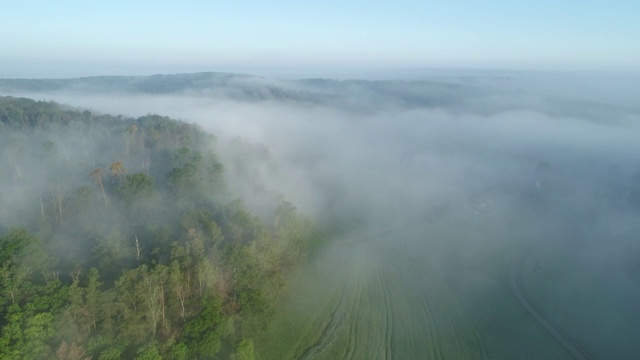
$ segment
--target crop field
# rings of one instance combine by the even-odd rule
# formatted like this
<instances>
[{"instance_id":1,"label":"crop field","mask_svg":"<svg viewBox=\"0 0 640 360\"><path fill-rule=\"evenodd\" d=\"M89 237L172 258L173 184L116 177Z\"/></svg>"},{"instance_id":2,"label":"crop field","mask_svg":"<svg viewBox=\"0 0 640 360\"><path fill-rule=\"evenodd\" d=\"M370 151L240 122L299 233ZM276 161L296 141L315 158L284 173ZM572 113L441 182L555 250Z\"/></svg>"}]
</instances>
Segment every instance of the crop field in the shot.
<instances>
[{"instance_id":1,"label":"crop field","mask_svg":"<svg viewBox=\"0 0 640 360\"><path fill-rule=\"evenodd\" d=\"M622 266L623 254L597 254L606 261L596 261L589 251L579 252L557 243L550 243L535 248L524 257L522 264L522 286L527 295L540 311L546 315L560 329L582 347L583 351L593 358L609 358L624 359L637 357L638 344L636 335L640 330L640 319L637 314L637 300L640 296L640 288L636 280L629 276Z\"/></svg>"},{"instance_id":2,"label":"crop field","mask_svg":"<svg viewBox=\"0 0 640 360\"><path fill-rule=\"evenodd\" d=\"M258 359L563 359L576 357L571 351L527 310L514 294L514 286L509 279L515 266L521 267L514 255L522 253L526 247L517 241L495 241L492 236L504 236L504 231L476 217L469 216L461 222L459 216L454 224L445 218L435 223L420 223L392 229L370 229L347 236L310 261L304 272L291 281L290 294L279 307L275 318L265 336L255 340Z\"/></svg>"}]
</instances>

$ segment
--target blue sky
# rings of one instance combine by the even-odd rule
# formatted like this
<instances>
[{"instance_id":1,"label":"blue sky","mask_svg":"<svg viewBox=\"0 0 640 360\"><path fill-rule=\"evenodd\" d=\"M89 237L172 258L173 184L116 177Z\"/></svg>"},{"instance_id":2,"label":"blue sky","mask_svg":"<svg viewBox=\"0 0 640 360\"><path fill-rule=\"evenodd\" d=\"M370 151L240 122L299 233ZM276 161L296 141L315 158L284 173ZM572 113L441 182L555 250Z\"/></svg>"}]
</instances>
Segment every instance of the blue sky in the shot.
<instances>
[{"instance_id":1,"label":"blue sky","mask_svg":"<svg viewBox=\"0 0 640 360\"><path fill-rule=\"evenodd\" d=\"M515 1L276 1L101 1L0 1L3 22L0 34L0 76L73 76L114 73L123 74L194 71L250 71L254 69L396 69L437 67L538 69L573 68L639 69L640 65L640 1Z\"/></svg>"}]
</instances>

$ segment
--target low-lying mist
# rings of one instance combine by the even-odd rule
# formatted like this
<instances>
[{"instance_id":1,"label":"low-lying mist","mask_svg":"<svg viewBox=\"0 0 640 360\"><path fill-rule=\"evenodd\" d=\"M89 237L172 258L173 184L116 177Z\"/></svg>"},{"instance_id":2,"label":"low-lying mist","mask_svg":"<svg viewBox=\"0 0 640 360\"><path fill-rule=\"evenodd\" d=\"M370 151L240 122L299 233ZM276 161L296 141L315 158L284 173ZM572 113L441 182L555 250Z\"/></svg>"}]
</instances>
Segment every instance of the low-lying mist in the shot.
<instances>
[{"instance_id":1,"label":"low-lying mist","mask_svg":"<svg viewBox=\"0 0 640 360\"><path fill-rule=\"evenodd\" d=\"M604 328L615 332L622 317L626 325L619 328L640 330L640 321L633 308L640 299L640 268L637 264L640 248L637 236L640 226L640 109L630 94L640 90L629 81L617 87L615 81L590 79L528 75L522 78L438 78L420 82L398 81L381 82L316 80L282 81L244 77L235 80L239 85L152 94L140 91L58 89L35 92L14 89L5 94L50 100L105 113L138 116L155 113L195 123L217 136L216 150L225 165L229 188L246 198L247 206L259 213L281 198L290 199L298 209L324 224L362 235L416 224L443 221L450 227L463 226L474 241L461 252L473 262L473 256L496 262L506 262L491 249L509 248L515 242L539 249L532 261L538 272L557 267L556 279L567 279L567 287L549 287L545 301L601 296L601 306L588 315ZM633 349L629 335L620 335L623 340L602 340L602 344L589 349L595 355L620 342L623 349ZM574 266L566 269L550 264L568 253L577 259ZM491 287L468 283L468 302ZM593 328L591 334L576 336L580 340L597 339L601 332ZM568 323L579 316L567 311L559 323ZM384 239L393 247L393 233ZM418 245L408 251L428 251ZM496 232L483 233L488 226ZM492 273L496 278L505 274Z\"/></svg>"},{"instance_id":2,"label":"low-lying mist","mask_svg":"<svg viewBox=\"0 0 640 360\"><path fill-rule=\"evenodd\" d=\"M377 211L397 205L407 213L415 212L413 208L451 197L464 198L484 187L517 182L536 185L536 167L541 162L547 163L557 182L566 182L578 187L592 187L616 170L620 184L630 185L631 175L640 170L637 156L640 145L640 112L635 102L627 101L630 85L617 97L610 91L602 101L594 101L595 80L571 83L567 78L548 82L547 90L530 75L525 78L437 78L433 81L413 82L398 81L384 82L314 80L290 82L244 77L234 80L240 84L210 89L185 90L176 93L153 95L146 93L91 90L87 92L64 90L26 93L14 90L12 95L51 100L105 113L138 116L155 113L197 124L219 137L221 155L232 160L238 151L251 152L257 160L253 164L229 162L231 177L236 172L250 172L265 187L264 191L283 194L296 200L300 207L319 216L326 213L326 208ZM242 176L238 183L231 181L238 189L258 191ZM254 96L238 97L239 89Z\"/></svg>"}]
</instances>

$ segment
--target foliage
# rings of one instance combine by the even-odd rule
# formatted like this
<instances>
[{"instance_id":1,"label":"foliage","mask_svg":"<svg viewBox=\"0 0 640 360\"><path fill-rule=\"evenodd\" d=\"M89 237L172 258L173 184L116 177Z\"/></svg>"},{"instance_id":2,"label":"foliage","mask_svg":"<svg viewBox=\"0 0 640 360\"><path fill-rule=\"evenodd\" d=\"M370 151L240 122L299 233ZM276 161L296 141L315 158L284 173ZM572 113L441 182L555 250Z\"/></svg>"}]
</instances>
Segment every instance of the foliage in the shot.
<instances>
[{"instance_id":1,"label":"foliage","mask_svg":"<svg viewBox=\"0 0 640 360\"><path fill-rule=\"evenodd\" d=\"M205 298L203 300L202 309L199 315L193 318L186 323L182 338L182 342L187 348L191 358L209 358L216 354L220 349L223 332L222 304L218 298Z\"/></svg>"},{"instance_id":2,"label":"foliage","mask_svg":"<svg viewBox=\"0 0 640 360\"><path fill-rule=\"evenodd\" d=\"M241 339L236 346L235 352L232 357L233 360L254 360L254 355L253 342L248 339Z\"/></svg>"},{"instance_id":3,"label":"foliage","mask_svg":"<svg viewBox=\"0 0 640 360\"><path fill-rule=\"evenodd\" d=\"M152 193L154 186L154 180L148 175L144 173L134 173L136 174L126 175L122 181L116 186L116 190L123 200L130 203Z\"/></svg>"},{"instance_id":4,"label":"foliage","mask_svg":"<svg viewBox=\"0 0 640 360\"><path fill-rule=\"evenodd\" d=\"M253 343L249 337L261 330L282 287L284 276L304 254L304 241L314 233L308 221L300 217L292 203L283 202L267 223L244 208L243 202L224 192L223 167L212 148L213 138L194 126L154 114L135 119L94 114L50 103L0 96L0 250L0 359L191 359L233 355L234 359L253 359Z\"/></svg>"}]
</instances>

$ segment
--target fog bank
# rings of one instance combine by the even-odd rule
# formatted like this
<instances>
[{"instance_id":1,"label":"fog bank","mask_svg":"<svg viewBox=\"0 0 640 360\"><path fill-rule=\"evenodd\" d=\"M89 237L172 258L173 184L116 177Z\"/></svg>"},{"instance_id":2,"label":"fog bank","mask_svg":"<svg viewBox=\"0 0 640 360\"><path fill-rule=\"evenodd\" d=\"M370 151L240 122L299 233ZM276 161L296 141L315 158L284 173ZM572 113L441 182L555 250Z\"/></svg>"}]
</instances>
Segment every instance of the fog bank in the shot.
<instances>
[{"instance_id":1,"label":"fog bank","mask_svg":"<svg viewBox=\"0 0 640 360\"><path fill-rule=\"evenodd\" d=\"M640 253L637 238L640 221L640 107L633 97L640 90L632 78L567 76L555 78L548 75L520 77L440 77L420 82L399 81L383 82L314 80L286 81L247 77L233 78L223 86L161 93L64 89L35 92L15 90L11 94L51 100L96 111L135 117L155 112L199 125L219 137L216 148L226 168L228 186L247 200L248 205L260 213L284 196L322 225L347 228L354 233L365 234L414 224L443 222L450 228L468 227L467 239L476 239L458 252L460 259L501 263L509 260L495 255L517 243L531 249L532 284L545 289L545 296L570 310L571 298L590 298L597 287L606 287L608 296L588 316L611 329L640 329L640 319L626 316L635 313L632 305L640 300L640 269L635 260ZM545 288L534 275L553 268L565 252L575 258L572 270L560 270L553 276L567 287ZM490 291L501 280L503 266L483 277L465 290L469 296L460 302L471 307L475 296ZM575 310L564 313L567 324L583 315ZM601 336L595 331L578 336L583 342ZM598 353L613 343L604 342L590 351ZM613 307L619 312L615 317L606 313ZM620 351L634 347L628 340ZM626 317L629 321L622 327L618 320ZM577 284L595 283L594 288ZM422 252L422 244L411 249ZM387 237L391 244L398 239Z\"/></svg>"}]
</instances>

